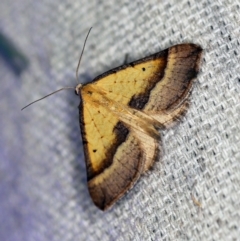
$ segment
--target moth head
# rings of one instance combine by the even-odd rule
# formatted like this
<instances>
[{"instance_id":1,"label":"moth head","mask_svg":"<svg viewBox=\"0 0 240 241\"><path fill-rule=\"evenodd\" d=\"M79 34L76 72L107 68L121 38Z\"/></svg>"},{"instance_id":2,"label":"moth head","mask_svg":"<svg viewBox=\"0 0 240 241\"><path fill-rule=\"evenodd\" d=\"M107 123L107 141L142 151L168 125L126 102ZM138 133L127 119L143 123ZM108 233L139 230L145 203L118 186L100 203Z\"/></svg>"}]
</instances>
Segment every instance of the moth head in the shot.
<instances>
[{"instance_id":1,"label":"moth head","mask_svg":"<svg viewBox=\"0 0 240 241\"><path fill-rule=\"evenodd\" d=\"M75 89L75 94L78 95L79 95L80 89L82 88L82 84L78 84Z\"/></svg>"}]
</instances>

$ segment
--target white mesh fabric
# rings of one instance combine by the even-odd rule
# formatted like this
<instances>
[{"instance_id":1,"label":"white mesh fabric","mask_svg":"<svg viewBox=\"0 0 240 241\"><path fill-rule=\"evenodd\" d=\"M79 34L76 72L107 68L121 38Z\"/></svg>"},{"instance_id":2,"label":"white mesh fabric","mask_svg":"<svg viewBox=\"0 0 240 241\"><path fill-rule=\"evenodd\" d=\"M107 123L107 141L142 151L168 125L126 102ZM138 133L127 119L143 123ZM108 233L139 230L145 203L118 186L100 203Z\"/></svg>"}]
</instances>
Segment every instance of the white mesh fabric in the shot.
<instances>
[{"instance_id":1,"label":"white mesh fabric","mask_svg":"<svg viewBox=\"0 0 240 241\"><path fill-rule=\"evenodd\" d=\"M108 1L32 1L28 0L14 1L2 0L0 4L0 32L11 40L18 50L25 55L29 62L28 68L23 70L21 75L16 75L4 58L0 56L1 89L0 114L0 240L40 240L63 241L76 240L225 240L237 240L240 236L240 152L240 103L239 99L240 89L240 41L240 5L235 1L195 1L191 0L177 1ZM122 64L127 53L130 61L146 56L178 43L189 42L200 44L205 50L200 72L191 96L191 105L187 114L179 125L163 133L164 155L162 159L156 162L152 170L142 177L136 186L108 212L103 213L93 205L87 190L85 166L78 121L78 110L79 98L74 95L74 91L64 91L40 102L21 112L20 109L31 101L41 97L63 86L76 86L75 70L84 39L90 26L93 26L80 67L80 81L86 82L109 69ZM202 208L198 207L197 202L201 203Z\"/></svg>"}]
</instances>

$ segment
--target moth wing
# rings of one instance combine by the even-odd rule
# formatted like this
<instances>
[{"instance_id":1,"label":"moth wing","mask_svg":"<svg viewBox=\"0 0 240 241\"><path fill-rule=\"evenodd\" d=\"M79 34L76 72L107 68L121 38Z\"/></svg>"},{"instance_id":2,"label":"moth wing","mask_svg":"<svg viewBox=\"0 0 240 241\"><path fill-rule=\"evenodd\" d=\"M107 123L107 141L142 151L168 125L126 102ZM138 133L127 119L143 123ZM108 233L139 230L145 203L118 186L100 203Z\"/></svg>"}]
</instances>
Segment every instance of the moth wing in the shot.
<instances>
[{"instance_id":1,"label":"moth wing","mask_svg":"<svg viewBox=\"0 0 240 241\"><path fill-rule=\"evenodd\" d=\"M179 44L145 58L117 68L109 71L95 78L92 84L101 88L110 98L130 107L140 110L155 118L160 124L160 126L168 126L176 119L185 113L188 106L187 98L191 90L194 78L196 77L199 70L199 65L202 52L202 48L200 46L193 44Z\"/></svg>"},{"instance_id":2,"label":"moth wing","mask_svg":"<svg viewBox=\"0 0 240 241\"><path fill-rule=\"evenodd\" d=\"M177 118L186 111L188 105L186 100L192 86L193 80L197 75L200 58L202 50L199 46L192 44L184 44L175 46L145 58L117 68L109 71L95 78L93 82L82 87L80 95L82 100L80 104L80 122L87 168L88 184L90 194L94 202L100 209L104 210L108 208L128 191L144 171L148 170L157 157L159 150L159 141L147 131L149 128L146 121L146 131L144 129L139 132L137 123L128 123L128 125L120 120L121 114L123 115L134 110L140 111L137 116L141 122L146 120L145 114L155 123L154 127L160 127L170 125L175 118ZM125 112L118 114L113 114L116 106L117 102L125 108ZM111 106L106 107L104 98L109 101ZM96 93L91 90L98 90ZM103 97L99 102L97 101Z\"/></svg>"},{"instance_id":3,"label":"moth wing","mask_svg":"<svg viewBox=\"0 0 240 241\"><path fill-rule=\"evenodd\" d=\"M193 44L180 44L172 47L168 49L168 55L167 64L163 78L157 83L150 93L149 100L144 107L143 111L157 120L165 126L169 126L176 120L185 113L189 105L188 101L188 97L191 92L193 82L198 73L202 50L200 46Z\"/></svg>"},{"instance_id":4,"label":"moth wing","mask_svg":"<svg viewBox=\"0 0 240 241\"><path fill-rule=\"evenodd\" d=\"M82 134L85 157L87 169L88 184L89 192L95 205L104 210L108 209L132 187L138 179L144 170L144 165L150 160L155 159L158 154L159 143L160 142L143 132L137 130L136 128L132 130L131 127L127 127L114 115L101 105L94 105L83 92L81 96L82 100L80 104L80 125Z\"/></svg>"}]
</instances>

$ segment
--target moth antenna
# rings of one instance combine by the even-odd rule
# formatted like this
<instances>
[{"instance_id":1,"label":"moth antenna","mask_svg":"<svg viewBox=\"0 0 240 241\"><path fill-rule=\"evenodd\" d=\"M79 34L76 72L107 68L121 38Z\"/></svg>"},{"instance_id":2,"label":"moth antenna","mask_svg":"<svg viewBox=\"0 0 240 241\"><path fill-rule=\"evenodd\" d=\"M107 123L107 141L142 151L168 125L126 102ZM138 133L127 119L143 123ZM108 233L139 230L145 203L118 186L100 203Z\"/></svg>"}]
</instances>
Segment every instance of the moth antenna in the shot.
<instances>
[{"instance_id":1,"label":"moth antenna","mask_svg":"<svg viewBox=\"0 0 240 241\"><path fill-rule=\"evenodd\" d=\"M68 89L74 89L74 87L64 87L62 88L57 90L45 96L30 103L21 109L22 110L23 110L31 105L35 103L52 95L63 90ZM78 77L78 73L81 61L84 51L86 43L87 40L89 35L92 28L93 27L91 27L88 32L84 42L83 48L79 59L76 71L76 81L79 82L77 81Z\"/></svg>"},{"instance_id":2,"label":"moth antenna","mask_svg":"<svg viewBox=\"0 0 240 241\"><path fill-rule=\"evenodd\" d=\"M91 27L88 32L84 42L83 48L79 59L76 71L76 80L78 84L78 73L81 61L85 47L86 43L87 40L89 35L92 28L93 27Z\"/></svg>"},{"instance_id":3,"label":"moth antenna","mask_svg":"<svg viewBox=\"0 0 240 241\"><path fill-rule=\"evenodd\" d=\"M64 87L62 88L57 90L43 97L32 102L21 109L22 110L37 102L50 96L56 93L66 89L74 89L74 87Z\"/></svg>"}]
</instances>

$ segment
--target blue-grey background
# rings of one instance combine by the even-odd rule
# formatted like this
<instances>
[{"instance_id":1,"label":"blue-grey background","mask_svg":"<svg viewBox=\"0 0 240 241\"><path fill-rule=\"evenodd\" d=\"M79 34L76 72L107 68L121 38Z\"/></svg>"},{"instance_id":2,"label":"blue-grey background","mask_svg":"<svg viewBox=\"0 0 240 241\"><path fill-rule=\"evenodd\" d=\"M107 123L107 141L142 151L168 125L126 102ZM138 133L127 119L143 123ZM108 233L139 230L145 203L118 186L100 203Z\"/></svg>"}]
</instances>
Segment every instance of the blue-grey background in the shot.
<instances>
[{"instance_id":1,"label":"blue-grey background","mask_svg":"<svg viewBox=\"0 0 240 241\"><path fill-rule=\"evenodd\" d=\"M64 240L232 240L239 240L240 234L240 94L240 5L238 1L225 0L213 1L176 0L162 1L157 0L143 1L93 1L77 0L51 1L21 0L17 1L1 0L0 5L0 197L0 240L14 241L47 240L55 241ZM93 29L88 40L80 69L80 82L86 82L106 71L123 63L126 53L130 61L138 59L178 43L189 42L200 44L205 50L200 72L191 96L191 107L181 123L175 127L163 132L164 156L156 162L152 170L143 176L135 187L110 210L104 213L96 208L89 197L86 182L85 167L78 120L78 110L79 98L70 90L63 91L40 102L23 111L19 111L24 105L61 87L76 85L75 70L87 31L92 25Z\"/></svg>"}]
</instances>

